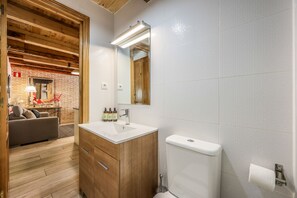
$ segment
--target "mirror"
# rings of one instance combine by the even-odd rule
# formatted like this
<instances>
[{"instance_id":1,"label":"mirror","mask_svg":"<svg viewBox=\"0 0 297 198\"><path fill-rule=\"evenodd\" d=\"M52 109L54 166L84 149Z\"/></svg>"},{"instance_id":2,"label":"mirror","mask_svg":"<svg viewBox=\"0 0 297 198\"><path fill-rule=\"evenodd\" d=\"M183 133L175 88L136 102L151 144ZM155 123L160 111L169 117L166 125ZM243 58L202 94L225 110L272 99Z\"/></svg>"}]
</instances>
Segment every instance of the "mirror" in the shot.
<instances>
[{"instance_id":1,"label":"mirror","mask_svg":"<svg viewBox=\"0 0 297 198\"><path fill-rule=\"evenodd\" d=\"M135 104L150 105L150 72L150 36L142 40L133 38L139 38L143 35L150 34L150 28L147 29L139 33L140 36L136 35L125 43L124 43L122 47L117 47L117 86L118 104ZM129 42L133 44L128 47L124 48ZM137 42L132 42L137 39Z\"/></svg>"},{"instance_id":2,"label":"mirror","mask_svg":"<svg viewBox=\"0 0 297 198\"><path fill-rule=\"evenodd\" d=\"M30 77L32 78L29 78L30 85L33 85L36 89L36 99L39 99L45 102L52 100L54 97L54 80L52 79L40 78L34 77Z\"/></svg>"}]
</instances>

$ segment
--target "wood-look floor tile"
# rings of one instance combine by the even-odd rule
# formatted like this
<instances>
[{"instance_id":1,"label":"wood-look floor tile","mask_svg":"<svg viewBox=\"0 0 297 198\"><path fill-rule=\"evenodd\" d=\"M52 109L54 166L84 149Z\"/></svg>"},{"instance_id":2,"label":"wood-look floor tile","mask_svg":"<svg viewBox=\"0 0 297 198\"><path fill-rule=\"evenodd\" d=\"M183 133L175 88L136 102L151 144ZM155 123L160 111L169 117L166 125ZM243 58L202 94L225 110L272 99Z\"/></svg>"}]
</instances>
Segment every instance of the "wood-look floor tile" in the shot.
<instances>
[{"instance_id":1,"label":"wood-look floor tile","mask_svg":"<svg viewBox=\"0 0 297 198\"><path fill-rule=\"evenodd\" d=\"M78 183L78 147L74 143L74 137L64 138L56 140L14 148L10 150L10 182L9 197L12 198L28 197L32 198L36 197L41 198L66 197L80 197L78 191L79 188Z\"/></svg>"},{"instance_id":2,"label":"wood-look floor tile","mask_svg":"<svg viewBox=\"0 0 297 198\"><path fill-rule=\"evenodd\" d=\"M30 174L24 175L21 177L14 177L14 179L10 179L9 186L10 189L16 188L17 187L31 182L37 180L46 176L45 171L43 170L39 170L34 172L33 172Z\"/></svg>"},{"instance_id":3,"label":"wood-look floor tile","mask_svg":"<svg viewBox=\"0 0 297 198\"><path fill-rule=\"evenodd\" d=\"M78 180L75 181L70 185L60 190L53 193L52 192L52 197L55 198L70 198L79 197L79 187Z\"/></svg>"},{"instance_id":4,"label":"wood-look floor tile","mask_svg":"<svg viewBox=\"0 0 297 198\"><path fill-rule=\"evenodd\" d=\"M61 171L65 170L69 168L78 166L78 160L69 160L69 161L62 163L50 166L51 167L47 167L43 170L45 170L46 175L48 175Z\"/></svg>"}]
</instances>

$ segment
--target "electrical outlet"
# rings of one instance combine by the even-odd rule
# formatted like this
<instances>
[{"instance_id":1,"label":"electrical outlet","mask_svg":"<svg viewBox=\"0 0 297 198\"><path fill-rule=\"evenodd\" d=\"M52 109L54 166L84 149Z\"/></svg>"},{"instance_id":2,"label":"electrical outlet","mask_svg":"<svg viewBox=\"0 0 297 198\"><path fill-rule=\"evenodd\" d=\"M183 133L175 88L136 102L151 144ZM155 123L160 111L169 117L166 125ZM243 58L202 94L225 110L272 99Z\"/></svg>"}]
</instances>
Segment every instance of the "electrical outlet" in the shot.
<instances>
[{"instance_id":1,"label":"electrical outlet","mask_svg":"<svg viewBox=\"0 0 297 198\"><path fill-rule=\"evenodd\" d=\"M123 90L123 85L122 84L118 84L118 90Z\"/></svg>"},{"instance_id":2,"label":"electrical outlet","mask_svg":"<svg viewBox=\"0 0 297 198\"><path fill-rule=\"evenodd\" d=\"M102 82L101 85L101 89L103 90L107 90L108 88L108 84L106 82Z\"/></svg>"}]
</instances>

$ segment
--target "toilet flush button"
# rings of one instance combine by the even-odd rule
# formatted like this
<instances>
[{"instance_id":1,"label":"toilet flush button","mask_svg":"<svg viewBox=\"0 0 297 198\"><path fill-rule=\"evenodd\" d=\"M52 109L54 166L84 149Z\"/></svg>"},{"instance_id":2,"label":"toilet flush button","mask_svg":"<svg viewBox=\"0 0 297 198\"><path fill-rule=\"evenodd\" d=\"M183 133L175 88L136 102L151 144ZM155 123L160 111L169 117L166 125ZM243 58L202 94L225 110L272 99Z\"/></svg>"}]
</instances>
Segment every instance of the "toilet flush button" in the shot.
<instances>
[{"instance_id":1,"label":"toilet flush button","mask_svg":"<svg viewBox=\"0 0 297 198\"><path fill-rule=\"evenodd\" d=\"M194 140L193 139L189 139L186 141L190 142L194 142Z\"/></svg>"}]
</instances>

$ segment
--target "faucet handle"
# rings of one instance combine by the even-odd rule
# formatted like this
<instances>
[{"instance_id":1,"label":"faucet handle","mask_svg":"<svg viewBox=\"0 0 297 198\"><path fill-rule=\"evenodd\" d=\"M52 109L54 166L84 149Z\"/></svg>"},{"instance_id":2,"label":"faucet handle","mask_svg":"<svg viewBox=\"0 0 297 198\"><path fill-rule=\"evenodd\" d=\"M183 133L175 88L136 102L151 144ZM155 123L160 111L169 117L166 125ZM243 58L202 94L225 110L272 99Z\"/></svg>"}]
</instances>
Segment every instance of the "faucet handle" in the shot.
<instances>
[{"instance_id":1,"label":"faucet handle","mask_svg":"<svg viewBox=\"0 0 297 198\"><path fill-rule=\"evenodd\" d=\"M129 109L127 107L126 109L122 109L120 110L125 111L125 114L128 114L129 113Z\"/></svg>"}]
</instances>

